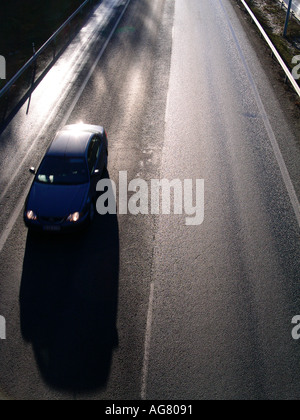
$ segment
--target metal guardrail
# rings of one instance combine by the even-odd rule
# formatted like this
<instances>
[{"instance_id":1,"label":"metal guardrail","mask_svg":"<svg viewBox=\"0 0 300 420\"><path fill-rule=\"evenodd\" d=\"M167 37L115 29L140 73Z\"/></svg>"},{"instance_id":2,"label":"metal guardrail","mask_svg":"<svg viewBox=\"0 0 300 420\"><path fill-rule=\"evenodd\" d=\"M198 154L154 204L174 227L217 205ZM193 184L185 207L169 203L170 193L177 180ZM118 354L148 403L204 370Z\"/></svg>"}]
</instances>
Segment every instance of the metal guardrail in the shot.
<instances>
[{"instance_id":1,"label":"metal guardrail","mask_svg":"<svg viewBox=\"0 0 300 420\"><path fill-rule=\"evenodd\" d=\"M283 60L276 48L258 20L250 8L245 1L246 0L239 0L244 6L246 11L247 11L258 28L261 34L269 46L271 50L273 55L277 60L285 73L286 77L286 80L289 80L299 97L300 97L300 88L298 84L294 78L291 72Z\"/></svg>"},{"instance_id":2,"label":"metal guardrail","mask_svg":"<svg viewBox=\"0 0 300 420\"><path fill-rule=\"evenodd\" d=\"M79 13L82 13L83 9L88 5L92 6L95 0L85 0L82 4L60 27L43 45L36 53L35 51L33 55L26 63L4 86L0 91L0 106L1 102L5 101L4 108L1 113L1 106L0 109L0 123L5 120L5 117L8 111L8 104L11 90L27 71L30 70L29 77L26 78L29 79L29 86L25 90L25 95L29 91L34 89L35 81L36 83L37 63L40 56L52 46L51 58L50 63L55 61L55 60L60 54L63 48L57 53L57 44L56 42L58 38L66 29L66 28L70 30L72 21L77 17ZM42 71L49 67L49 63L43 67ZM69 33L69 40L71 35Z\"/></svg>"}]
</instances>

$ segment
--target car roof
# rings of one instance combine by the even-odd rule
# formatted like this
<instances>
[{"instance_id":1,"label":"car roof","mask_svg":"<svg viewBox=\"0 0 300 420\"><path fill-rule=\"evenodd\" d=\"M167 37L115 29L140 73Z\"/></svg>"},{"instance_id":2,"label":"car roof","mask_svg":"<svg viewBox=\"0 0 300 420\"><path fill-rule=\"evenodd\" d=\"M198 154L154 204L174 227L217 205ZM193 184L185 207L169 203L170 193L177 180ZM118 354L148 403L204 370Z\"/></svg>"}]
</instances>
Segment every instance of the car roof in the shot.
<instances>
[{"instance_id":1,"label":"car roof","mask_svg":"<svg viewBox=\"0 0 300 420\"><path fill-rule=\"evenodd\" d=\"M47 156L61 156L80 157L84 157L91 138L94 134L103 134L103 127L90 125L81 124L79 125L71 125L65 126L62 130L58 132L47 153Z\"/></svg>"}]
</instances>

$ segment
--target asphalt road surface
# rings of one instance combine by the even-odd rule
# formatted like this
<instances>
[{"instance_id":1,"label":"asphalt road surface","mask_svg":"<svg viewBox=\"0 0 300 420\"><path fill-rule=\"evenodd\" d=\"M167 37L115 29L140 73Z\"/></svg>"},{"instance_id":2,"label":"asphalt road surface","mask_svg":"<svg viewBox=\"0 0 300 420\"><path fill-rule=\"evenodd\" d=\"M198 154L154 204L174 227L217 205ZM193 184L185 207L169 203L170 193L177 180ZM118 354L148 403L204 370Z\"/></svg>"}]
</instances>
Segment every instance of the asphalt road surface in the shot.
<instances>
[{"instance_id":1,"label":"asphalt road surface","mask_svg":"<svg viewBox=\"0 0 300 420\"><path fill-rule=\"evenodd\" d=\"M299 138L286 118L276 95L276 86L267 75L230 0L132 0L99 62L95 61L100 48L95 40L85 64L79 60L80 36L69 55L64 56L52 71L61 74L76 54L77 59L63 78L65 86L49 85L50 72L33 95L28 116L23 109L1 134L0 206L0 314L7 320L7 339L0 341L0 389L3 397L19 399L300 399L299 369L300 344L292 339L292 318L300 312L299 274L300 270L299 197L300 163ZM105 125L109 139L109 177L117 183L120 171L127 171L129 180L140 178L148 182L152 179L203 179L205 184L205 220L200 226L186 226L186 215L109 215L97 218L92 228L81 235L61 238L29 235L22 222L22 204L31 181L26 167L38 165L56 129L64 123L80 122ZM107 38L107 32L101 31L99 41ZM91 68L91 78L85 78Z\"/></svg>"}]
</instances>

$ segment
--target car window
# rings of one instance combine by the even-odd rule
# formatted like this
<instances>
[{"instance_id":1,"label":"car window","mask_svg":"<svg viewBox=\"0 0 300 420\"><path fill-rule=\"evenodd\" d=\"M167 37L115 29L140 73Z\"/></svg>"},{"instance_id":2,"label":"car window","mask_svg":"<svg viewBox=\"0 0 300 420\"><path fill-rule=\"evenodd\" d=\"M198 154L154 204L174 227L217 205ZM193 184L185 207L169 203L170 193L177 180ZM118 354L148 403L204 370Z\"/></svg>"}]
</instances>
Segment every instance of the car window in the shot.
<instances>
[{"instance_id":1,"label":"car window","mask_svg":"<svg viewBox=\"0 0 300 420\"><path fill-rule=\"evenodd\" d=\"M84 184L89 182L88 172L85 160L81 158L71 158L61 157L47 156L43 161L37 173L36 180L40 183L56 185L73 185Z\"/></svg>"},{"instance_id":2,"label":"car window","mask_svg":"<svg viewBox=\"0 0 300 420\"><path fill-rule=\"evenodd\" d=\"M91 174L94 172L99 156L101 148L101 142L99 137L96 136L92 138L88 151L88 162L89 170Z\"/></svg>"}]
</instances>

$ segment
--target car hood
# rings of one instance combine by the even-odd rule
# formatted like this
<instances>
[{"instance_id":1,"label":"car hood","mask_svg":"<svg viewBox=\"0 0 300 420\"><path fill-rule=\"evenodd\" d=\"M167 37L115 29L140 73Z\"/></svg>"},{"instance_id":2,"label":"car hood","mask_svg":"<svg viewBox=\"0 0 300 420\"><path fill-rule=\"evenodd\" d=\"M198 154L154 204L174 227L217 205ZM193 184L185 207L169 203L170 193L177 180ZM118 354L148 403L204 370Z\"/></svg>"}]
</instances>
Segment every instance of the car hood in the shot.
<instances>
[{"instance_id":1,"label":"car hood","mask_svg":"<svg viewBox=\"0 0 300 420\"><path fill-rule=\"evenodd\" d=\"M33 210L39 217L65 217L72 213L81 211L87 197L89 189L89 184L67 186L65 185L48 185L35 182L29 194L27 205L27 210Z\"/></svg>"}]
</instances>

